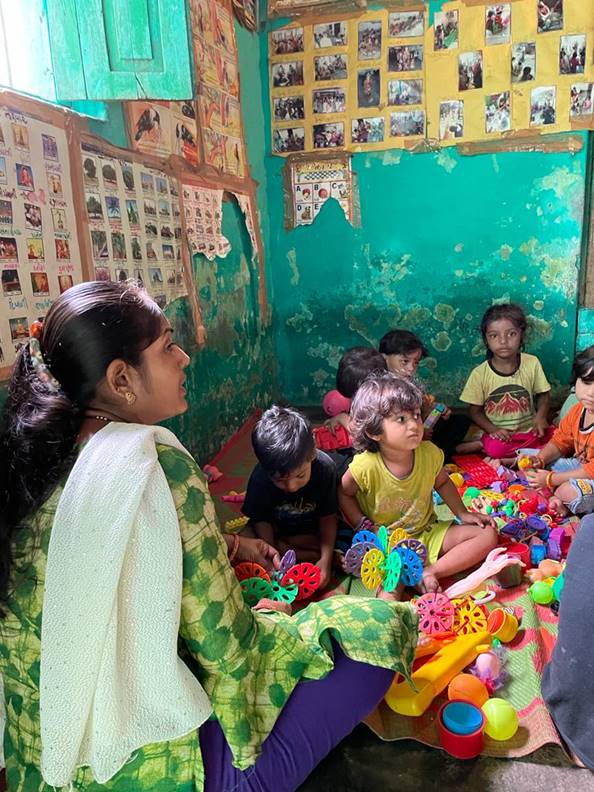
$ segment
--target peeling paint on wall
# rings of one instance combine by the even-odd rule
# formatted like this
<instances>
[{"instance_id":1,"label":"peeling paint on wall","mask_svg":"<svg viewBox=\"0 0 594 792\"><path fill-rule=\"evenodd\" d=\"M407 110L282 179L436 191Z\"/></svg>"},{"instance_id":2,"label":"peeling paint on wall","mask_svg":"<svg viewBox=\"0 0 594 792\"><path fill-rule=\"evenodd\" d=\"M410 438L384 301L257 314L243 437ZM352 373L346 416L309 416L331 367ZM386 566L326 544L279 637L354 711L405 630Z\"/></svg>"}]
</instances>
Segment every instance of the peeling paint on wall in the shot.
<instances>
[{"instance_id":1,"label":"peeling paint on wall","mask_svg":"<svg viewBox=\"0 0 594 792\"><path fill-rule=\"evenodd\" d=\"M287 251L287 259L292 275L290 281L291 285L296 286L299 284L300 276L299 270L297 265L296 254L295 250L294 249Z\"/></svg>"}]
</instances>

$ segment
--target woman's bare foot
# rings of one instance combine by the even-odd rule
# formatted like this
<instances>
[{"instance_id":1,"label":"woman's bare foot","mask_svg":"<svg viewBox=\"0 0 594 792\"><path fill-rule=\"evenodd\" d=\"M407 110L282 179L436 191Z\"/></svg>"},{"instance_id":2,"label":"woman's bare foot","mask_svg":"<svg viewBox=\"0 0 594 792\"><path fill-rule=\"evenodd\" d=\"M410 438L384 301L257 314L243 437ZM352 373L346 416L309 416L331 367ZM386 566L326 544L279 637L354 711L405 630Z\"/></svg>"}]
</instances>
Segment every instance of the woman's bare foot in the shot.
<instances>
[{"instance_id":1,"label":"woman's bare foot","mask_svg":"<svg viewBox=\"0 0 594 792\"><path fill-rule=\"evenodd\" d=\"M568 509L559 497L554 496L549 499L548 505L550 510L562 517L566 516L570 513Z\"/></svg>"},{"instance_id":2,"label":"woman's bare foot","mask_svg":"<svg viewBox=\"0 0 594 792\"><path fill-rule=\"evenodd\" d=\"M425 570L422 580L418 585L418 589L421 594L441 592L441 587L437 578L430 570Z\"/></svg>"}]
</instances>

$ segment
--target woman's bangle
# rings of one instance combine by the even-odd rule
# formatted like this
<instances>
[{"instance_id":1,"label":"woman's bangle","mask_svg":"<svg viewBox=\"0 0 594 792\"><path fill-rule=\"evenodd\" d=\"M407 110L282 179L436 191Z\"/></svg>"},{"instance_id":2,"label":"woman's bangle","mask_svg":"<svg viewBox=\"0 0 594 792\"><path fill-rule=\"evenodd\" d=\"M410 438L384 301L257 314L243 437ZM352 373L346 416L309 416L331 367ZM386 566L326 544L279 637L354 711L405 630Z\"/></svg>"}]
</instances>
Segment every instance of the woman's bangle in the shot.
<instances>
[{"instance_id":1,"label":"woman's bangle","mask_svg":"<svg viewBox=\"0 0 594 792\"><path fill-rule=\"evenodd\" d=\"M552 482L552 478L554 474L554 472L553 471L549 471L546 477L546 487L551 490L552 490L554 486Z\"/></svg>"},{"instance_id":2,"label":"woman's bangle","mask_svg":"<svg viewBox=\"0 0 594 792\"><path fill-rule=\"evenodd\" d=\"M545 464L543 458L539 455L535 455L533 458L534 462L533 463L533 467L541 469L545 468Z\"/></svg>"},{"instance_id":3,"label":"woman's bangle","mask_svg":"<svg viewBox=\"0 0 594 792\"><path fill-rule=\"evenodd\" d=\"M240 536L236 533L233 537L233 545L228 555L229 562L233 562L233 561L237 555L239 549L240 543Z\"/></svg>"}]
</instances>

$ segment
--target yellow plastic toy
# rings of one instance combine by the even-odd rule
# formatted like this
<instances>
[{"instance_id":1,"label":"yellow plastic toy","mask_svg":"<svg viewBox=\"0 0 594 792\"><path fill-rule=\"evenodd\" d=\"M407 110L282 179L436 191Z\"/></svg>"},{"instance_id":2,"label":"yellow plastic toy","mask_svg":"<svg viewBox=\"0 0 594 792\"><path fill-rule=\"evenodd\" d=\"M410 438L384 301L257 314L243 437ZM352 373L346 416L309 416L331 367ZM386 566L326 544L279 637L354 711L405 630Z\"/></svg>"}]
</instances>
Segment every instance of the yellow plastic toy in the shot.
<instances>
[{"instance_id":1,"label":"yellow plastic toy","mask_svg":"<svg viewBox=\"0 0 594 792\"><path fill-rule=\"evenodd\" d=\"M226 521L225 526L225 530L230 533L238 531L242 529L249 522L249 518L245 516L242 516Z\"/></svg>"},{"instance_id":2,"label":"yellow plastic toy","mask_svg":"<svg viewBox=\"0 0 594 792\"><path fill-rule=\"evenodd\" d=\"M492 640L492 635L485 631L459 636L445 645L429 660L412 674L413 689L406 680L398 681L402 678L397 676L387 693L385 699L390 708L399 714L410 716L419 716L423 714L437 695L446 688L450 681L475 659L478 654L489 650Z\"/></svg>"}]
</instances>

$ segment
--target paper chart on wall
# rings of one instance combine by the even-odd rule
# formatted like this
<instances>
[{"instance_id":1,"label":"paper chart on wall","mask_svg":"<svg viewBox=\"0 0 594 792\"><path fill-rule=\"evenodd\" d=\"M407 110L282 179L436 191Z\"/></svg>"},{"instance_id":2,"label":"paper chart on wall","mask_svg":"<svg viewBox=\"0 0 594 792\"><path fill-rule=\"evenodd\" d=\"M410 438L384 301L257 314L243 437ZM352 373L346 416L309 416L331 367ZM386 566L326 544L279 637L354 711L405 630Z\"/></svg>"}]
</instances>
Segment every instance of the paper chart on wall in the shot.
<instances>
[{"instance_id":1,"label":"paper chart on wall","mask_svg":"<svg viewBox=\"0 0 594 792\"><path fill-rule=\"evenodd\" d=\"M190 0L194 57L197 73L198 110L200 119L205 163L225 173L242 178L246 176L245 152L242 131L239 96L239 76L237 48L232 16L229 10L216 0Z\"/></svg>"},{"instance_id":2,"label":"paper chart on wall","mask_svg":"<svg viewBox=\"0 0 594 792\"><path fill-rule=\"evenodd\" d=\"M182 157L192 166L198 165L197 124L193 102L184 102L138 101L128 103L130 141L133 149L161 158L168 158L172 153Z\"/></svg>"},{"instance_id":3,"label":"paper chart on wall","mask_svg":"<svg viewBox=\"0 0 594 792\"><path fill-rule=\"evenodd\" d=\"M82 280L81 258L76 227L67 138L64 130L8 108L0 110L0 264L2 287L0 310L0 366L9 366L14 362L16 349L28 339L30 323L45 316L53 301L68 288Z\"/></svg>"},{"instance_id":4,"label":"paper chart on wall","mask_svg":"<svg viewBox=\"0 0 594 792\"><path fill-rule=\"evenodd\" d=\"M216 257L225 258L231 249L230 243L222 233L221 227L222 221L222 202L223 190L211 189L194 185L184 184L182 188L182 200L186 235L189 242L192 255L199 253L204 255L208 260L212 260Z\"/></svg>"},{"instance_id":5,"label":"paper chart on wall","mask_svg":"<svg viewBox=\"0 0 594 792\"><path fill-rule=\"evenodd\" d=\"M293 216L293 227L312 224L327 199L333 198L339 203L348 221L352 224L354 219L353 183L350 156L339 156L335 158L309 158L292 162L290 175Z\"/></svg>"},{"instance_id":6,"label":"paper chart on wall","mask_svg":"<svg viewBox=\"0 0 594 792\"><path fill-rule=\"evenodd\" d=\"M412 3L408 9L396 5L348 17L340 14L294 22L269 34L270 88L273 154L282 155L339 148L354 151L424 147L429 140L431 145L454 145L460 142L493 140L514 132L538 134L594 127L594 0L517 0L505 3L473 2L444 2L430 20L423 3Z\"/></svg>"},{"instance_id":7,"label":"paper chart on wall","mask_svg":"<svg viewBox=\"0 0 594 792\"><path fill-rule=\"evenodd\" d=\"M258 256L258 244L256 236L251 200L249 196L239 193L234 193L245 219L246 226L250 239L252 247L252 261Z\"/></svg>"},{"instance_id":8,"label":"paper chart on wall","mask_svg":"<svg viewBox=\"0 0 594 792\"><path fill-rule=\"evenodd\" d=\"M124 281L133 277L141 282L161 307L187 293L183 275L181 252L182 236L178 182L163 172L133 161L115 158L84 144L81 153L84 178L85 200L95 277L98 280Z\"/></svg>"}]
</instances>

